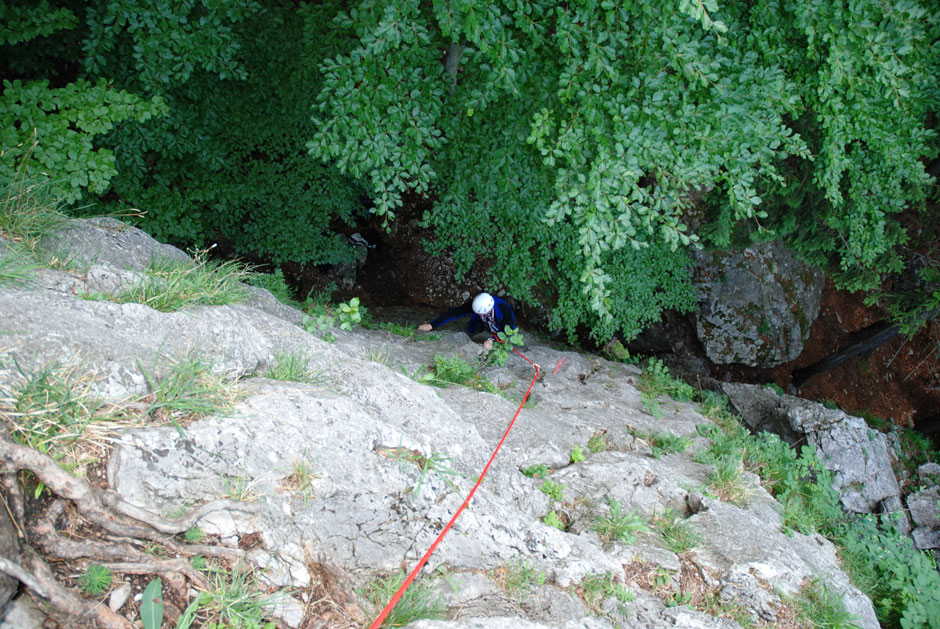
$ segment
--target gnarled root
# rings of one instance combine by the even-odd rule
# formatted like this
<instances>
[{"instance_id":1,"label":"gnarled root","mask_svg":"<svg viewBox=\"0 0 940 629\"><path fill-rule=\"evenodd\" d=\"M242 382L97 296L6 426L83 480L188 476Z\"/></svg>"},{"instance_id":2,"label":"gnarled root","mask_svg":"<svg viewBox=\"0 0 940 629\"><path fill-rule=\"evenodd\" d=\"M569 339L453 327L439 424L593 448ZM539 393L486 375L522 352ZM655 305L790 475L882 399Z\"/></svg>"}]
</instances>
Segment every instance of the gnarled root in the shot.
<instances>
[{"instance_id":1,"label":"gnarled root","mask_svg":"<svg viewBox=\"0 0 940 629\"><path fill-rule=\"evenodd\" d=\"M114 571L127 574L183 575L198 588L205 588L208 584L204 576L191 567L186 558L198 554L218 556L233 560L243 556L244 552L238 549L183 544L170 537L187 530L206 514L219 509L251 511L250 505L233 501L212 501L178 519L170 520L128 503L112 492L95 488L86 481L63 471L52 457L15 443L0 434L0 481L6 491L6 501L19 537L50 557L64 560L85 558L101 560ZM0 571L17 579L37 598L47 603L65 626L99 627L128 629L133 625L101 603L86 599L57 581L49 565L31 549L24 549L22 564L0 557ZM15 474L22 470L28 470L59 498L51 502L34 522L24 527L24 498ZM64 514L68 500L81 517L105 531L104 541L95 539L75 539L59 534L55 524ZM146 542L157 542L179 558L159 559L139 549Z\"/></svg>"}]
</instances>

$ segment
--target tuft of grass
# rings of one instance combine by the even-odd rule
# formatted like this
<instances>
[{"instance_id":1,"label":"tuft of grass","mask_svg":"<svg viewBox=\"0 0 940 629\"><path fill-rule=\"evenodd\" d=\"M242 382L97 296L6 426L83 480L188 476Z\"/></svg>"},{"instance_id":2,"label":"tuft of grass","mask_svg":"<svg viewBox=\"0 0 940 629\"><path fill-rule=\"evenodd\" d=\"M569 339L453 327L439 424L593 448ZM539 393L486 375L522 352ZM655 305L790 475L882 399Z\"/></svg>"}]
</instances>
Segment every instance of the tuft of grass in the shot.
<instances>
[{"instance_id":1,"label":"tuft of grass","mask_svg":"<svg viewBox=\"0 0 940 629\"><path fill-rule=\"evenodd\" d=\"M90 391L94 380L74 366L69 367L53 364L32 371L22 368L18 361L13 361L18 378L11 383L0 383L0 419L7 427L13 440L60 460L69 454L85 434L87 427L94 422L107 422L113 417L105 412L104 402Z\"/></svg>"},{"instance_id":2,"label":"tuft of grass","mask_svg":"<svg viewBox=\"0 0 940 629\"><path fill-rule=\"evenodd\" d=\"M419 470L419 477L412 494L413 501L418 501L424 483L429 473L433 473L440 477L454 492L460 491L452 479L455 477L459 477L464 475L450 467L451 458L441 453L432 452L429 456L417 451L400 446L395 448L380 447L375 451L379 454L397 461L400 470L403 470L406 463L416 465Z\"/></svg>"},{"instance_id":3,"label":"tuft of grass","mask_svg":"<svg viewBox=\"0 0 940 629\"><path fill-rule=\"evenodd\" d=\"M152 400L146 410L146 414L157 415L162 414L168 417L182 434L182 428L178 422L179 416L197 417L206 415L227 413L232 409L235 396L232 388L225 382L224 377L212 372L212 363L193 352L175 362L167 375L159 380L150 372L138 365L151 390Z\"/></svg>"},{"instance_id":4,"label":"tuft of grass","mask_svg":"<svg viewBox=\"0 0 940 629\"><path fill-rule=\"evenodd\" d=\"M269 625L265 622L272 610L282 602L284 594L266 594L249 567L238 563L230 572L208 563L205 568L209 571L209 587L198 594L182 614L177 624L177 629L188 629L193 626L218 627L245 627L258 628Z\"/></svg>"},{"instance_id":5,"label":"tuft of grass","mask_svg":"<svg viewBox=\"0 0 940 629\"><path fill-rule=\"evenodd\" d=\"M193 263L158 259L151 262L143 279L133 286L113 298L117 303L139 303L164 312L171 312L199 305L225 305L235 303L243 299L246 293L242 282L249 278L250 273L242 264L232 261L220 262L206 259L204 251L196 254Z\"/></svg>"},{"instance_id":6,"label":"tuft of grass","mask_svg":"<svg viewBox=\"0 0 940 629\"><path fill-rule=\"evenodd\" d=\"M326 383L325 369L315 372L310 369L310 359L301 353L279 352L275 355L273 363L264 374L269 379L299 382L314 385L322 385Z\"/></svg>"},{"instance_id":7,"label":"tuft of grass","mask_svg":"<svg viewBox=\"0 0 940 629\"><path fill-rule=\"evenodd\" d=\"M546 578L544 573L532 566L526 561L515 561L503 567L496 576L497 580L511 597L516 598L529 592L533 587L537 586L544 585Z\"/></svg>"},{"instance_id":8,"label":"tuft of grass","mask_svg":"<svg viewBox=\"0 0 940 629\"><path fill-rule=\"evenodd\" d=\"M608 541L618 541L624 544L631 544L637 541L637 533L650 532L646 520L634 510L624 513L620 504L614 498L608 498L609 510L607 515L598 519L592 529L598 533L602 538Z\"/></svg>"},{"instance_id":9,"label":"tuft of grass","mask_svg":"<svg viewBox=\"0 0 940 629\"><path fill-rule=\"evenodd\" d=\"M314 471L311 465L300 458L294 462L291 472L283 481L284 487L294 495L300 497L305 505L310 499L313 492L312 484L318 478L318 474Z\"/></svg>"},{"instance_id":10,"label":"tuft of grass","mask_svg":"<svg viewBox=\"0 0 940 629\"><path fill-rule=\"evenodd\" d=\"M604 451L609 447L604 433L597 433L589 438L587 445L588 450L592 453L596 454L600 452Z\"/></svg>"},{"instance_id":11,"label":"tuft of grass","mask_svg":"<svg viewBox=\"0 0 940 629\"><path fill-rule=\"evenodd\" d=\"M601 606L608 599L613 599L617 601L617 612L626 616L629 612L628 604L635 600L635 595L625 585L615 582L611 573L607 573L603 575L592 575L585 578L581 585L581 592L583 600L596 614L606 615L602 610Z\"/></svg>"},{"instance_id":12,"label":"tuft of grass","mask_svg":"<svg viewBox=\"0 0 940 629\"><path fill-rule=\"evenodd\" d=\"M660 359L651 358L639 378L638 387L642 393L642 402L654 417L662 417L658 397L665 395L675 400L687 402L695 399L695 389L690 385L672 377L668 369Z\"/></svg>"},{"instance_id":13,"label":"tuft of grass","mask_svg":"<svg viewBox=\"0 0 940 629\"><path fill-rule=\"evenodd\" d=\"M239 476L227 477L225 484L225 489L222 495L223 498L244 502L251 502L257 497L256 490L256 485L257 479L251 479L246 472Z\"/></svg>"},{"instance_id":14,"label":"tuft of grass","mask_svg":"<svg viewBox=\"0 0 940 629\"><path fill-rule=\"evenodd\" d=\"M271 273L247 272L245 279L246 283L268 290L280 302L286 305L300 309L302 305L295 297L293 290L287 283L282 269L278 268Z\"/></svg>"},{"instance_id":15,"label":"tuft of grass","mask_svg":"<svg viewBox=\"0 0 940 629\"><path fill-rule=\"evenodd\" d=\"M455 384L486 392L500 394L500 389L479 373L477 368L472 365L460 356L447 357L439 355L434 355L433 373L420 374L421 368L411 377L419 382L444 388L450 384Z\"/></svg>"},{"instance_id":16,"label":"tuft of grass","mask_svg":"<svg viewBox=\"0 0 940 629\"><path fill-rule=\"evenodd\" d=\"M671 433L650 433L648 434L638 434L638 436L649 444L652 450L653 457L659 459L663 454L678 453L683 453L692 443L690 439L686 437L682 437Z\"/></svg>"},{"instance_id":17,"label":"tuft of grass","mask_svg":"<svg viewBox=\"0 0 940 629\"><path fill-rule=\"evenodd\" d=\"M434 370L437 380L444 383L451 383L461 385L467 385L477 374L476 368L460 356L447 357L436 355L434 357Z\"/></svg>"},{"instance_id":18,"label":"tuft of grass","mask_svg":"<svg viewBox=\"0 0 940 629\"><path fill-rule=\"evenodd\" d=\"M393 322L383 322L377 325L379 329L407 339L413 339L416 335L416 325L403 325Z\"/></svg>"},{"instance_id":19,"label":"tuft of grass","mask_svg":"<svg viewBox=\"0 0 940 629\"><path fill-rule=\"evenodd\" d=\"M673 553L680 554L690 551L700 543L700 538L687 522L673 509L667 508L662 514L654 517L651 523L663 538L667 546Z\"/></svg>"},{"instance_id":20,"label":"tuft of grass","mask_svg":"<svg viewBox=\"0 0 940 629\"><path fill-rule=\"evenodd\" d=\"M5 245L0 241L0 286L21 287L29 286L33 280L33 272L40 266L30 254L18 245Z\"/></svg>"},{"instance_id":21,"label":"tuft of grass","mask_svg":"<svg viewBox=\"0 0 940 629\"><path fill-rule=\"evenodd\" d=\"M860 627L856 617L845 609L843 596L834 591L821 581L813 581L800 589L792 600L797 613L797 621L803 626L821 629L856 629Z\"/></svg>"},{"instance_id":22,"label":"tuft of grass","mask_svg":"<svg viewBox=\"0 0 940 629\"><path fill-rule=\"evenodd\" d=\"M446 620L446 605L442 597L429 585L416 580L409 586L380 627L402 627L421 619L438 620ZM375 580L357 592L371 603L373 610L373 617L377 616L403 583L405 578L404 573Z\"/></svg>"},{"instance_id":23,"label":"tuft of grass","mask_svg":"<svg viewBox=\"0 0 940 629\"><path fill-rule=\"evenodd\" d=\"M752 494L751 489L745 481L743 475L743 462L739 459L731 457L724 457L715 461L712 470L707 476L707 481L711 489L720 500L739 506L746 506Z\"/></svg>"},{"instance_id":24,"label":"tuft of grass","mask_svg":"<svg viewBox=\"0 0 940 629\"><path fill-rule=\"evenodd\" d=\"M53 196L48 180L37 178L26 178L22 170L11 179L4 181L0 187L0 235L30 251L34 257L39 241L45 236L55 232L69 220L61 210L63 204Z\"/></svg>"},{"instance_id":25,"label":"tuft of grass","mask_svg":"<svg viewBox=\"0 0 940 629\"><path fill-rule=\"evenodd\" d=\"M95 563L88 566L85 571L78 579L81 588L88 596L98 596L108 589L112 582L112 574L109 568L100 564Z\"/></svg>"}]
</instances>

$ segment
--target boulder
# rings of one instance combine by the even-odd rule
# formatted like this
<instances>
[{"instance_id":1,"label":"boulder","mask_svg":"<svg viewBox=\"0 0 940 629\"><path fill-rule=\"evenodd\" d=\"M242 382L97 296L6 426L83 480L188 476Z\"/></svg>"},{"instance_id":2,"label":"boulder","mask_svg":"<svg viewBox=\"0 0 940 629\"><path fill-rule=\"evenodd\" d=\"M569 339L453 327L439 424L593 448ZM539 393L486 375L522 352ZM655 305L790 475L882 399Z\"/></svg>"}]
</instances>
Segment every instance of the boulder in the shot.
<instances>
[{"instance_id":1,"label":"boulder","mask_svg":"<svg viewBox=\"0 0 940 629\"><path fill-rule=\"evenodd\" d=\"M693 282L699 293L698 310L695 316L698 335L709 359L716 364L739 363L754 367L771 367L793 360L801 353L820 308L824 277L820 271L801 262L791 250L776 242L755 243L741 251L696 251Z\"/></svg>"},{"instance_id":2,"label":"boulder","mask_svg":"<svg viewBox=\"0 0 940 629\"><path fill-rule=\"evenodd\" d=\"M901 489L893 470L888 440L884 434L869 428L863 419L793 396L779 394L772 389L750 384L725 383L723 389L734 407L754 432L767 431L778 435L792 445L804 441L814 446L823 465L834 474L834 487L839 493L844 508L851 513L869 513L894 512L900 504Z\"/></svg>"}]
</instances>

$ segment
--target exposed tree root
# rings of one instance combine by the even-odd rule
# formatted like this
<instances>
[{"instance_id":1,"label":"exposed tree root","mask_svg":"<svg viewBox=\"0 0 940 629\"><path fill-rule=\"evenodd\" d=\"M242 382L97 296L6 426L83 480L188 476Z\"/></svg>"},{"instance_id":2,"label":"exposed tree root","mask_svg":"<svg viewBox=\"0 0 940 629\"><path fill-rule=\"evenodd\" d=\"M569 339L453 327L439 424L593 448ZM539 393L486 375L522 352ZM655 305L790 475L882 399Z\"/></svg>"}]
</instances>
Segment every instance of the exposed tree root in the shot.
<instances>
[{"instance_id":1,"label":"exposed tree root","mask_svg":"<svg viewBox=\"0 0 940 629\"><path fill-rule=\"evenodd\" d=\"M174 576L182 575L198 588L209 587L206 578L191 566L187 558L199 554L234 560L244 557L244 550L181 543L170 536L185 532L207 513L222 509L252 512L252 506L241 502L220 500L207 503L178 519L168 519L128 503L111 491L94 488L85 480L65 472L51 457L30 448L13 443L5 436L0 436L0 481L5 489L6 499L0 508L7 508L22 541L51 558L64 560L91 559L101 561L115 572L127 574ZM49 565L32 549L25 549L22 565L0 556L0 571L17 579L38 599L48 604L45 608L65 626L98 627L129 629L132 624L106 606L84 598L58 581ZM16 474L24 469L30 471L53 493L59 497L48 504L39 516L25 526L25 500ZM65 514L69 502L84 520L103 529L105 533L100 539L77 539L60 534L55 525ZM141 548L155 542L176 558L156 558Z\"/></svg>"},{"instance_id":2,"label":"exposed tree root","mask_svg":"<svg viewBox=\"0 0 940 629\"><path fill-rule=\"evenodd\" d=\"M98 602L85 599L59 583L50 568L43 560L33 553L28 553L27 559L23 566L33 577L43 594L41 595L29 585L24 583L32 591L49 604L58 616L61 625L67 627L87 627L96 625L105 629L132 629L133 625L124 618Z\"/></svg>"}]
</instances>

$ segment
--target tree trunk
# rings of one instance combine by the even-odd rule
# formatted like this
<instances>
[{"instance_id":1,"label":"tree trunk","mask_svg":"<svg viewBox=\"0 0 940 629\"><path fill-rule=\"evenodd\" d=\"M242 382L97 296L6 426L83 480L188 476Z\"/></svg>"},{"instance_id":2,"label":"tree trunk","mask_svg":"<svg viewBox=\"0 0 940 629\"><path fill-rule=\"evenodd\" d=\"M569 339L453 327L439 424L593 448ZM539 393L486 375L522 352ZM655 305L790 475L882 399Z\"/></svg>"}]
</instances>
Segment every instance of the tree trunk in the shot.
<instances>
[{"instance_id":1,"label":"tree trunk","mask_svg":"<svg viewBox=\"0 0 940 629\"><path fill-rule=\"evenodd\" d=\"M848 347L818 362L803 368L796 370L792 373L792 384L798 388L804 385L813 378L859 355L869 355L873 351L889 340L901 333L897 326L879 322L852 335L854 341Z\"/></svg>"}]
</instances>

